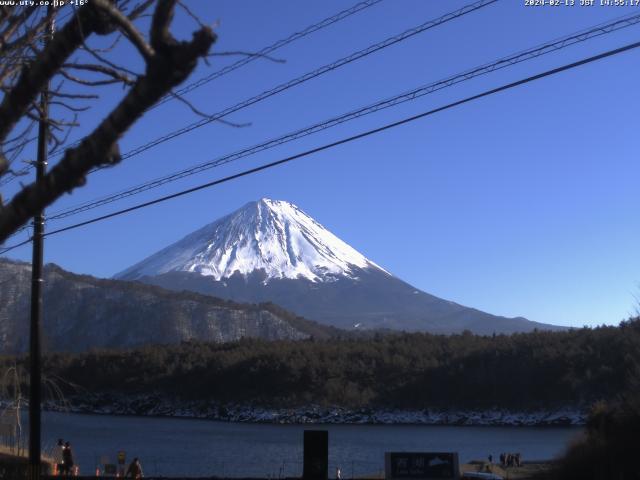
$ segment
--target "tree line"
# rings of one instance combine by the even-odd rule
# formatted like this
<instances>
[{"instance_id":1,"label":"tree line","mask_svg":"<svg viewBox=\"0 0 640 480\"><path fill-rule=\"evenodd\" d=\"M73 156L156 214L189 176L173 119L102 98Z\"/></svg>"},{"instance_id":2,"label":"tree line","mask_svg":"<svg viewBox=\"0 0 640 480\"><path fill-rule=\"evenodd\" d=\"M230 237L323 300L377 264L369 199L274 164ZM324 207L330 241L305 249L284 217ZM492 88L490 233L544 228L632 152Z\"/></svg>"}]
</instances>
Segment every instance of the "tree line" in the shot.
<instances>
[{"instance_id":1,"label":"tree line","mask_svg":"<svg viewBox=\"0 0 640 480\"><path fill-rule=\"evenodd\" d=\"M526 334L479 336L468 333L447 336L418 333L373 333L363 338L349 336L299 341L265 341L249 339L224 344L189 342L173 345L157 345L129 351L93 351L81 354L50 354L44 360L44 375L55 379L68 396L83 392L136 394L153 393L172 399L243 403L264 406L336 405L354 408L493 408L528 409L570 406L585 408L599 400L611 401L638 385L640 380L640 319L632 319L619 325L577 329L561 332L536 331ZM0 364L4 370L16 362L26 366L26 357L1 357Z\"/></svg>"}]
</instances>

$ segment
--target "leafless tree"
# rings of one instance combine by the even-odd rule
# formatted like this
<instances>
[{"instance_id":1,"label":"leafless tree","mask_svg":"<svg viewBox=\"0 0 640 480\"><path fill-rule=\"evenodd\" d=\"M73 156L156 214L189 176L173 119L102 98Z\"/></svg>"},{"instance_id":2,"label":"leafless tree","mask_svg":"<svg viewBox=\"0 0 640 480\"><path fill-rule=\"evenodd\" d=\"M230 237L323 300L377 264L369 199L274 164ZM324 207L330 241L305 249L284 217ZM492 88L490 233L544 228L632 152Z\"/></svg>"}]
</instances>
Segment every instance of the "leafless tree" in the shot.
<instances>
[{"instance_id":1,"label":"leafless tree","mask_svg":"<svg viewBox=\"0 0 640 480\"><path fill-rule=\"evenodd\" d=\"M170 30L176 7L180 6L191 16L190 11L177 0L141 0L135 3L130 0L90 0L78 8L66 7L57 9L35 6L0 6L0 178L21 173L16 161L27 144L32 141L39 122L44 121L49 129L49 150L65 149L62 157L41 181L24 186L5 204L0 196L0 244L14 233L41 209L49 205L64 194L84 184L88 173L98 167L117 164L121 159L118 146L119 139L147 110L166 95L174 95L171 90L190 76L200 59L206 58L216 37L211 28L198 21L198 28L188 41L176 40ZM78 118L98 96L101 87L120 83L124 89L123 95L101 122L78 143L65 147L66 139L71 128L78 125ZM141 72L137 72L127 63L118 60L115 53L124 41L136 49ZM51 115L42 109L38 98L45 89L56 115ZM49 28L54 20L58 25L51 35ZM140 25L149 24L147 34L143 33Z\"/></svg>"},{"instance_id":2,"label":"leafless tree","mask_svg":"<svg viewBox=\"0 0 640 480\"><path fill-rule=\"evenodd\" d=\"M23 433L23 424L22 419L23 407L28 406L27 396L23 393L24 388L29 389L29 376L22 365L14 361L3 370L0 370L0 436L5 443L4 447L9 447L11 452L20 455L24 454L26 441L26 437ZM79 386L66 381L57 375L50 375L44 374L42 379L46 401L58 411L69 411L70 404L65 395L63 390L74 392L86 393L86 390Z\"/></svg>"},{"instance_id":3,"label":"leafless tree","mask_svg":"<svg viewBox=\"0 0 640 480\"><path fill-rule=\"evenodd\" d=\"M21 412L22 406L26 403L26 399L23 395L22 391L22 387L26 377L21 367L15 364L5 370L0 378L0 397L2 404L0 411L1 424L3 429L3 435L8 442L12 452L21 455L24 449L24 437L22 434L22 421Z\"/></svg>"}]
</instances>

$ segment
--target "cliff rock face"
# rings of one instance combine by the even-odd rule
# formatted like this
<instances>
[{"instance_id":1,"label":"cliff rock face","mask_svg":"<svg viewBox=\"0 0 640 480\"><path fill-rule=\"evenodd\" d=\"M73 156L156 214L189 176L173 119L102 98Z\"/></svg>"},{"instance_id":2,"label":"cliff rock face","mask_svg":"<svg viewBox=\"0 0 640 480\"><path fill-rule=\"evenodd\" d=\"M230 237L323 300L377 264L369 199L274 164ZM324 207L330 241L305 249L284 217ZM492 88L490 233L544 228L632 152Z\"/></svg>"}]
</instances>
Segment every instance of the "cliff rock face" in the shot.
<instances>
[{"instance_id":1,"label":"cliff rock face","mask_svg":"<svg viewBox=\"0 0 640 480\"><path fill-rule=\"evenodd\" d=\"M265 339L304 339L317 328L313 324L271 305L243 305L189 292L171 292L158 287L131 282L99 279L69 273L54 265L46 265L45 270L43 341L45 351L82 351L92 348L126 348L148 344L166 344L192 340L222 342L232 341L244 337L257 337ZM28 348L31 265L0 259L0 353L25 352Z\"/></svg>"}]
</instances>

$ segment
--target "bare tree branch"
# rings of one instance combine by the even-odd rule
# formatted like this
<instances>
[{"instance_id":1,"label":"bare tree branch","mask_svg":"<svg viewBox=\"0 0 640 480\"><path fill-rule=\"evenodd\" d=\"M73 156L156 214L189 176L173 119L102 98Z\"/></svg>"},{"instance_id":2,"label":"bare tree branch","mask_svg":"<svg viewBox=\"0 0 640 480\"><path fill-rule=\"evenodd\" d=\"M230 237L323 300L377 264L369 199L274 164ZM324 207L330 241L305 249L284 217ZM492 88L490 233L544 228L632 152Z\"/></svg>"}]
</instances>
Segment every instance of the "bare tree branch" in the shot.
<instances>
[{"instance_id":1,"label":"bare tree branch","mask_svg":"<svg viewBox=\"0 0 640 480\"><path fill-rule=\"evenodd\" d=\"M132 21L138 18L156 1L154 0L146 0L139 4L129 13L128 18Z\"/></svg>"},{"instance_id":2,"label":"bare tree branch","mask_svg":"<svg viewBox=\"0 0 640 480\"><path fill-rule=\"evenodd\" d=\"M18 28L27 21L27 20L36 10L36 6L30 6L25 10L13 16L9 19L7 23L7 27L0 33L0 52L3 52L6 44L9 38L12 37Z\"/></svg>"},{"instance_id":3,"label":"bare tree branch","mask_svg":"<svg viewBox=\"0 0 640 480\"><path fill-rule=\"evenodd\" d=\"M3 5L1 6L0 7L0 21L3 21L10 16L14 6L12 5Z\"/></svg>"},{"instance_id":4,"label":"bare tree branch","mask_svg":"<svg viewBox=\"0 0 640 480\"><path fill-rule=\"evenodd\" d=\"M171 35L169 28L176 2L175 0L159 0L152 21L150 36L154 55L147 61L145 74L139 77L122 100L90 135L84 138L77 147L68 149L61 160L39 181L23 188L2 211L0 218L0 243L37 213L64 194L85 183L87 173L95 167L118 163L120 159L117 141L142 115L152 105L187 78L195 68L198 60L207 54L216 37L212 30L206 27L195 32L191 41L178 41ZM77 45L82 44L82 38L73 37ZM59 70L64 62L60 60L56 65ZM0 105L0 120L3 112ZM86 33L82 28L78 34ZM97 33L100 27L94 27ZM22 112L29 106L28 102Z\"/></svg>"},{"instance_id":5,"label":"bare tree branch","mask_svg":"<svg viewBox=\"0 0 640 480\"><path fill-rule=\"evenodd\" d=\"M192 12L185 3L179 0L178 1L178 5L197 23L200 28L203 28L207 26L201 21L199 17Z\"/></svg>"},{"instance_id":6,"label":"bare tree branch","mask_svg":"<svg viewBox=\"0 0 640 480\"><path fill-rule=\"evenodd\" d=\"M64 64L64 68L81 70L94 72L103 74L112 78L113 80L124 83L128 85L132 85L136 82L134 79L122 73L115 69L96 64L88 64L70 63Z\"/></svg>"},{"instance_id":7,"label":"bare tree branch","mask_svg":"<svg viewBox=\"0 0 640 480\"><path fill-rule=\"evenodd\" d=\"M62 92L50 92L50 96L53 97L65 98L76 99L98 99L100 95L94 94L74 94Z\"/></svg>"},{"instance_id":8,"label":"bare tree branch","mask_svg":"<svg viewBox=\"0 0 640 480\"><path fill-rule=\"evenodd\" d=\"M2 152L0 152L0 176L1 176L9 170L9 162L8 160Z\"/></svg>"},{"instance_id":9,"label":"bare tree branch","mask_svg":"<svg viewBox=\"0 0 640 480\"><path fill-rule=\"evenodd\" d=\"M54 132L49 132L50 143L52 146L48 150L48 154L54 151L58 148L66 143L70 135L72 128L67 128L64 137L60 140ZM74 116L74 121L78 120L77 119L77 115Z\"/></svg>"},{"instance_id":10,"label":"bare tree branch","mask_svg":"<svg viewBox=\"0 0 640 480\"><path fill-rule=\"evenodd\" d=\"M177 0L159 0L152 19L151 31L150 33L151 45L154 50L158 51L163 48L168 48L175 40L173 39L169 30L169 26L173 18L175 6Z\"/></svg>"},{"instance_id":11,"label":"bare tree branch","mask_svg":"<svg viewBox=\"0 0 640 480\"><path fill-rule=\"evenodd\" d=\"M49 101L49 105L57 105L66 109L73 112L81 112L86 111L90 108L89 106L79 107L71 105L65 102L57 101Z\"/></svg>"},{"instance_id":12,"label":"bare tree branch","mask_svg":"<svg viewBox=\"0 0 640 480\"><path fill-rule=\"evenodd\" d=\"M97 22L93 4L90 2L79 9L76 15L78 21L70 21L59 31L53 37L47 46L29 67L24 69L15 86L4 97L0 107L0 141L4 140L16 123L25 113L30 104L35 100L46 84L59 70L66 59L81 45L84 38L96 28Z\"/></svg>"},{"instance_id":13,"label":"bare tree branch","mask_svg":"<svg viewBox=\"0 0 640 480\"><path fill-rule=\"evenodd\" d=\"M27 126L23 130L23 131L11 138L0 144L4 149L5 154L9 153L10 149L4 148L5 147L20 140L30 133L34 126L36 122L28 122Z\"/></svg>"},{"instance_id":14,"label":"bare tree branch","mask_svg":"<svg viewBox=\"0 0 640 480\"><path fill-rule=\"evenodd\" d=\"M213 115L203 112L196 107L182 96L172 90L168 93L174 98L189 107L192 112L200 117L209 119L213 117ZM246 127L251 126L251 123L245 123L241 124L218 118L216 121L225 125L230 126L236 128L242 128Z\"/></svg>"},{"instance_id":15,"label":"bare tree branch","mask_svg":"<svg viewBox=\"0 0 640 480\"><path fill-rule=\"evenodd\" d=\"M109 2L106 0L91 0L104 12L109 15L123 33L134 45L145 60L148 61L153 57L154 53L153 49L147 43L143 36L135 27L131 21Z\"/></svg>"},{"instance_id":16,"label":"bare tree branch","mask_svg":"<svg viewBox=\"0 0 640 480\"><path fill-rule=\"evenodd\" d=\"M53 11L40 19L38 24L30 28L28 28L24 35L16 39L10 43L6 43L9 37L0 39L0 55L7 55L7 52L16 50L27 44L32 43L35 38L41 33L43 32L50 19L54 15Z\"/></svg>"},{"instance_id":17,"label":"bare tree branch","mask_svg":"<svg viewBox=\"0 0 640 480\"><path fill-rule=\"evenodd\" d=\"M42 121L52 128L62 132L65 129L62 127L74 127L80 125L75 121L69 121L49 118L43 115L34 107L37 113L34 114L30 111L25 114L26 117L38 122Z\"/></svg>"},{"instance_id":18,"label":"bare tree branch","mask_svg":"<svg viewBox=\"0 0 640 480\"><path fill-rule=\"evenodd\" d=\"M112 43L108 46L104 48L92 48L91 50L98 53L108 53L112 51L117 45L124 36L120 33L114 38L114 39Z\"/></svg>"},{"instance_id":19,"label":"bare tree branch","mask_svg":"<svg viewBox=\"0 0 640 480\"><path fill-rule=\"evenodd\" d=\"M66 72L65 70L61 70L60 73L63 77L73 82L81 85L94 87L98 86L102 86L116 83L120 83L120 81L115 79L101 80L97 80L95 81L82 79Z\"/></svg>"},{"instance_id":20,"label":"bare tree branch","mask_svg":"<svg viewBox=\"0 0 640 480\"><path fill-rule=\"evenodd\" d=\"M87 46L83 39L82 45L82 49L88 53L100 62L105 64L115 70L118 70L136 77L140 75L139 74L121 66L117 65L106 58L101 53L98 49L94 49Z\"/></svg>"}]
</instances>

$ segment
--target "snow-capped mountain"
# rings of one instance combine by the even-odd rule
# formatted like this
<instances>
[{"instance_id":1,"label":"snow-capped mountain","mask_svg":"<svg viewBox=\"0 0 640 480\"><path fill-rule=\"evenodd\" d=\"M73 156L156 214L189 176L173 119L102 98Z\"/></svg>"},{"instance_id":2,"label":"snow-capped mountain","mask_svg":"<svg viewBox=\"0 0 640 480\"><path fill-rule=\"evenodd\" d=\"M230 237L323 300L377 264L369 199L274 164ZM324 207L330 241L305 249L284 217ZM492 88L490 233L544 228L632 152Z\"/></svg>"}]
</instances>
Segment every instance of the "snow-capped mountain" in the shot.
<instances>
[{"instance_id":1,"label":"snow-capped mountain","mask_svg":"<svg viewBox=\"0 0 640 480\"><path fill-rule=\"evenodd\" d=\"M522 332L536 329L558 329L553 326L529 321L523 318L508 318L493 315L430 295L395 277L345 243L293 204L283 201L262 199L247 204L238 210L200 229L116 275L119 279L140 281L179 291L189 290L239 302L272 302L311 320L345 329L367 329L376 328L439 333L453 333L467 330L481 334Z\"/></svg>"},{"instance_id":2,"label":"snow-capped mountain","mask_svg":"<svg viewBox=\"0 0 640 480\"><path fill-rule=\"evenodd\" d=\"M264 198L256 202L250 202L238 210L202 228L115 276L121 279L133 279L164 274L170 272L191 272L211 277L216 280L228 278L237 273L247 275L262 269L266 273L265 281L272 279L306 279L314 282L331 281L338 277L357 278L357 269L381 268L334 235L296 206L287 202Z\"/></svg>"}]
</instances>

